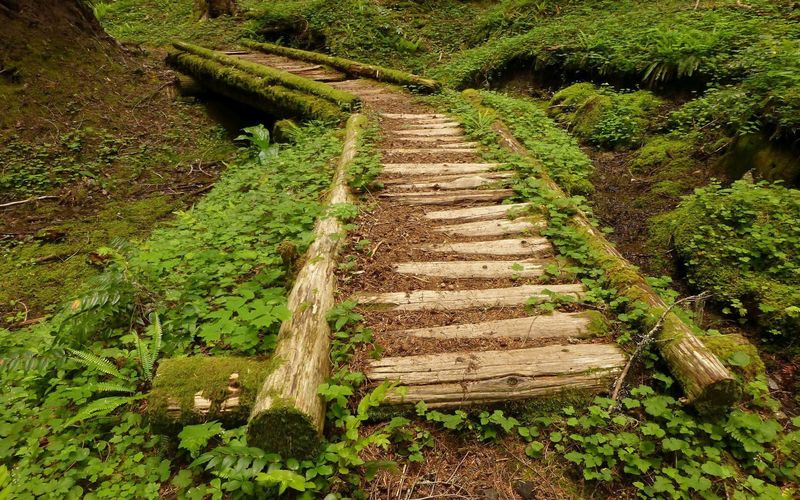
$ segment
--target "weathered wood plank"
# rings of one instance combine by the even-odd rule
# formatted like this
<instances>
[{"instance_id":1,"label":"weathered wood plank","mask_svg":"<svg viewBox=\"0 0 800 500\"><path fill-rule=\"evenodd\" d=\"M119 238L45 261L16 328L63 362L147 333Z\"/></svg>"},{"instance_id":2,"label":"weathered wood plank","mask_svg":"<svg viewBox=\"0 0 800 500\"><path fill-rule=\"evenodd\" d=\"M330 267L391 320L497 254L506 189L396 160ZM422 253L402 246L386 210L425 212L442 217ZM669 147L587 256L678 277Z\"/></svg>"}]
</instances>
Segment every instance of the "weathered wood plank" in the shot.
<instances>
[{"instance_id":1,"label":"weathered wood plank","mask_svg":"<svg viewBox=\"0 0 800 500\"><path fill-rule=\"evenodd\" d=\"M480 175L456 177L440 177L432 179L428 179L427 182L405 183L407 179L394 179L389 182L385 181L384 184L390 186L395 189L406 190L449 190L472 189L484 186L489 184L496 183L502 179L508 178L514 175L509 172L498 172L494 173L484 173Z\"/></svg>"},{"instance_id":2,"label":"weathered wood plank","mask_svg":"<svg viewBox=\"0 0 800 500\"><path fill-rule=\"evenodd\" d=\"M380 116L391 119L413 120L416 119L425 120L430 119L449 118L449 116L444 114L434 113L419 113L415 114L411 113L381 113Z\"/></svg>"},{"instance_id":3,"label":"weathered wood plank","mask_svg":"<svg viewBox=\"0 0 800 500\"><path fill-rule=\"evenodd\" d=\"M409 204L436 205L449 205L467 202L492 201L500 201L510 196L514 193L511 189L485 190L476 190L458 190L442 192L438 191L422 191L394 193L381 193L379 197L394 200Z\"/></svg>"},{"instance_id":4,"label":"weathered wood plank","mask_svg":"<svg viewBox=\"0 0 800 500\"><path fill-rule=\"evenodd\" d=\"M523 233L529 233L533 234L547 226L544 220L533 220L529 217L512 220L504 219L472 222L435 227L435 230L452 236L473 237L505 236Z\"/></svg>"},{"instance_id":5,"label":"weathered wood plank","mask_svg":"<svg viewBox=\"0 0 800 500\"><path fill-rule=\"evenodd\" d=\"M422 310L455 310L471 308L481 308L524 305L530 300L546 301L550 296L547 291L579 298L583 295L584 287L580 284L565 284L563 285L524 285L515 287L448 291L428 290L422 290L407 292L366 293L357 293L355 296L360 304L381 306L389 310L405 311Z\"/></svg>"},{"instance_id":6,"label":"weathered wood plank","mask_svg":"<svg viewBox=\"0 0 800 500\"><path fill-rule=\"evenodd\" d=\"M449 129L447 128L459 128L460 130L461 124L453 121L443 121L445 122L430 123L432 122L412 123L407 123L404 127L405 129L422 130Z\"/></svg>"},{"instance_id":7,"label":"weathered wood plank","mask_svg":"<svg viewBox=\"0 0 800 500\"><path fill-rule=\"evenodd\" d=\"M435 175L477 173L487 172L495 169L503 165L498 163L466 163L444 162L442 163L385 163L382 165L384 174L389 174L424 175L430 174Z\"/></svg>"},{"instance_id":8,"label":"weathered wood plank","mask_svg":"<svg viewBox=\"0 0 800 500\"><path fill-rule=\"evenodd\" d=\"M542 276L547 262L539 261L451 261L407 262L395 264L394 268L395 272L402 274L459 279L464 278L489 279L496 278L529 278Z\"/></svg>"},{"instance_id":9,"label":"weathered wood plank","mask_svg":"<svg viewBox=\"0 0 800 500\"><path fill-rule=\"evenodd\" d=\"M456 242L440 244L428 244L420 245L421 249L431 252L454 253L469 255L521 256L526 255L544 256L553 254L553 248L546 238L540 237L507 239L471 242Z\"/></svg>"},{"instance_id":10,"label":"weathered wood plank","mask_svg":"<svg viewBox=\"0 0 800 500\"><path fill-rule=\"evenodd\" d=\"M449 146L445 146L426 148L389 148L382 150L382 153L387 154L442 154L463 153L476 154L477 150L471 145L465 146L453 147Z\"/></svg>"},{"instance_id":11,"label":"weathered wood plank","mask_svg":"<svg viewBox=\"0 0 800 500\"><path fill-rule=\"evenodd\" d=\"M488 219L495 219L508 214L520 213L531 205L528 203L518 203L514 204L494 205L451 210L442 210L425 213L425 217L434 220L450 220L473 221Z\"/></svg>"},{"instance_id":12,"label":"weathered wood plank","mask_svg":"<svg viewBox=\"0 0 800 500\"><path fill-rule=\"evenodd\" d=\"M580 389L594 391L606 389L613 378L625 365L625 355L618 346L611 344L573 344L501 351L462 352L402 357L391 357L372 362L366 372L369 379L375 381L394 380L409 388L405 396L395 394L388 399L388 404L411 403L423 400L431 406L454 406L523 399L544 394L553 394L566 389Z\"/></svg>"},{"instance_id":13,"label":"weathered wood plank","mask_svg":"<svg viewBox=\"0 0 800 500\"><path fill-rule=\"evenodd\" d=\"M394 335L401 335L424 338L447 339L462 339L502 337L524 339L565 338L585 338L593 335L594 323L599 323L596 329L602 331L603 320L599 313L591 312L569 313L555 312L551 314L484 322L402 330L390 333Z\"/></svg>"},{"instance_id":14,"label":"weathered wood plank","mask_svg":"<svg viewBox=\"0 0 800 500\"><path fill-rule=\"evenodd\" d=\"M427 137L448 136L464 136L464 131L459 128L444 128L446 129L430 130L397 130L392 132L392 135L399 136L423 136Z\"/></svg>"}]
</instances>

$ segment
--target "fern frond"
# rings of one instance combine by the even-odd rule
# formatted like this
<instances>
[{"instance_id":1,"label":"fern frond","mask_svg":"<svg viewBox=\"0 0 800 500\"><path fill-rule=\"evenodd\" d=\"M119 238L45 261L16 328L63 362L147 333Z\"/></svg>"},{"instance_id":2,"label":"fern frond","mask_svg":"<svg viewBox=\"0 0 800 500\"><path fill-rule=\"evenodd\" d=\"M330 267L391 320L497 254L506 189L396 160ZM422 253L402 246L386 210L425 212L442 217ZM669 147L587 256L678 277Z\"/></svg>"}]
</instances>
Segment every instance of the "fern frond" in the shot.
<instances>
[{"instance_id":1,"label":"fern frond","mask_svg":"<svg viewBox=\"0 0 800 500\"><path fill-rule=\"evenodd\" d=\"M94 368L106 374L121 380L125 380L125 378L121 372L109 360L84 351L77 350L70 348L66 349L73 355L72 358L73 359L88 367Z\"/></svg>"},{"instance_id":2,"label":"fern frond","mask_svg":"<svg viewBox=\"0 0 800 500\"><path fill-rule=\"evenodd\" d=\"M142 376L148 381L150 380L149 376L152 369L152 361L150 358L150 354L146 345L136 332L131 332L134 337L135 345L138 352L139 359L142 369Z\"/></svg>"},{"instance_id":3,"label":"fern frond","mask_svg":"<svg viewBox=\"0 0 800 500\"><path fill-rule=\"evenodd\" d=\"M144 397L144 395L136 396L112 396L103 398L90 402L79 410L77 414L67 421L64 425L69 426L90 418L106 416L120 407L131 403Z\"/></svg>"},{"instance_id":4,"label":"fern frond","mask_svg":"<svg viewBox=\"0 0 800 500\"><path fill-rule=\"evenodd\" d=\"M97 382L99 383L90 384L87 388L93 391L100 392L116 392L135 393L136 389L132 387L124 385L111 382Z\"/></svg>"},{"instance_id":5,"label":"fern frond","mask_svg":"<svg viewBox=\"0 0 800 500\"><path fill-rule=\"evenodd\" d=\"M163 333L162 326L159 315L156 312L151 314L152 329L151 352L153 363L159 357L161 350Z\"/></svg>"}]
</instances>

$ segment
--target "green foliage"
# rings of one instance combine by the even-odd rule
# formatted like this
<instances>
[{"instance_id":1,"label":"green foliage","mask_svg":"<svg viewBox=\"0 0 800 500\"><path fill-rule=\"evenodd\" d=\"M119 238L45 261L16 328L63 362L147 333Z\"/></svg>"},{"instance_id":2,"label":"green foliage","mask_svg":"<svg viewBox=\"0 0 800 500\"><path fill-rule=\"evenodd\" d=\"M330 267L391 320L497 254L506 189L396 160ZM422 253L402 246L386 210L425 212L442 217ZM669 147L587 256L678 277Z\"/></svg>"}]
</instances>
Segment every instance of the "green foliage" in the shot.
<instances>
[{"instance_id":1,"label":"green foliage","mask_svg":"<svg viewBox=\"0 0 800 500\"><path fill-rule=\"evenodd\" d=\"M347 168L347 181L349 186L358 192L367 192L382 189L384 184L376 180L382 171L381 158L380 154L376 146L378 139L379 129L374 123L365 129L358 139L357 152L355 158L350 163Z\"/></svg>"},{"instance_id":2,"label":"green foliage","mask_svg":"<svg viewBox=\"0 0 800 500\"><path fill-rule=\"evenodd\" d=\"M221 434L225 431L219 422L213 421L204 424L190 425L184 426L177 438L180 440L179 447L188 451L193 458L197 458L199 451L205 449L211 439Z\"/></svg>"},{"instance_id":3,"label":"green foliage","mask_svg":"<svg viewBox=\"0 0 800 500\"><path fill-rule=\"evenodd\" d=\"M661 104L661 100L646 91L619 93L608 87L596 87L587 83L580 83L565 88L555 94L551 100L548 112L570 128L573 133L598 146L611 149L635 146L643 140L645 133L651 125L653 114Z\"/></svg>"},{"instance_id":4,"label":"green foliage","mask_svg":"<svg viewBox=\"0 0 800 500\"><path fill-rule=\"evenodd\" d=\"M659 222L665 226L661 232L672 236L674 248L686 266L691 282L699 289L712 291L715 300L725 306L723 312L734 317L753 319L763 331L782 336L791 335L800 325L800 296L796 290L800 280L800 268L798 264L798 250L800 246L800 198L795 191L776 184L751 184L741 181L727 187L715 184L696 190L695 194L686 198L676 210L664 216Z\"/></svg>"}]
</instances>

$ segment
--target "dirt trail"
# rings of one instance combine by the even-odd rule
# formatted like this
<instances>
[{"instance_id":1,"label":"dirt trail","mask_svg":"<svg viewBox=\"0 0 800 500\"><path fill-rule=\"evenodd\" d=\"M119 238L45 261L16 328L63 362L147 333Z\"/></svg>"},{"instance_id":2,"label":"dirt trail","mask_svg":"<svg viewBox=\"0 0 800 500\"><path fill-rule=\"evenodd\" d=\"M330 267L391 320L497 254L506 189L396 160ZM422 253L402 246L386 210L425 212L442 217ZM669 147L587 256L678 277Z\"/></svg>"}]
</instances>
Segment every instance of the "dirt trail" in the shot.
<instances>
[{"instance_id":1,"label":"dirt trail","mask_svg":"<svg viewBox=\"0 0 800 500\"><path fill-rule=\"evenodd\" d=\"M406 91L365 79L348 80L341 72L277 56L251 53L237 56L324 82L360 96L367 112L378 116L385 189L368 196L353 239L364 242L355 253L357 269L339 274L338 293L341 299L357 297L367 326L373 330L384 357L377 361L360 352L354 362L374 382L398 380L409 389L405 397L396 396L389 402L410 404L423 400L431 407L458 407L514 401L571 389L604 391L626 361L622 351L611 341L591 337L597 317L578 308L536 317L529 316L529 304L547 301L551 292L580 298L585 289L568 276L552 279L543 269L554 262L553 249L540 234L547 225L533 208L523 204L503 205L514 193L506 186L511 174L504 166L483 161L477 144L466 137L460 123L422 103Z\"/></svg>"}]
</instances>

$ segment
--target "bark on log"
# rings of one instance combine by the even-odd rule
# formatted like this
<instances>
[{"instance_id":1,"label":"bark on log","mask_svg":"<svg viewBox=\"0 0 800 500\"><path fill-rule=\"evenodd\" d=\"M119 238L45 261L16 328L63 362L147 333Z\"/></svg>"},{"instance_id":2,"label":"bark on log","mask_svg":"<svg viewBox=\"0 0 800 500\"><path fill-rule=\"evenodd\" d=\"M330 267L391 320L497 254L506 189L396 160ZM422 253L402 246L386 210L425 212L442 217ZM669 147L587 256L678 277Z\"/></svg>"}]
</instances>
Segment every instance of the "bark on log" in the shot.
<instances>
[{"instance_id":1,"label":"bark on log","mask_svg":"<svg viewBox=\"0 0 800 500\"><path fill-rule=\"evenodd\" d=\"M666 316L662 327L657 336L657 345L672 373L681 385L688 400L701 412L712 412L729 407L741 397L741 390L734 376L723 364L695 335L694 328L671 310ZM612 284L624 296L648 305L647 322L651 328L669 308L659 295L647 284L637 268L627 261L582 212L578 212L572 219L572 224L584 234L600 259L600 264ZM515 153L531 158L530 154L503 122L495 121L494 128L501 138L503 146ZM567 197L558 184L545 174L541 174L541 178L550 189L562 197ZM478 107L480 96L474 91L470 96Z\"/></svg>"},{"instance_id":2,"label":"bark on log","mask_svg":"<svg viewBox=\"0 0 800 500\"><path fill-rule=\"evenodd\" d=\"M288 306L293 316L282 324L273 358L276 364L275 369L266 378L257 397L248 425L248 443L283 456L300 458L312 456L319 446L325 415L325 407L317 392L318 388L329 376L330 329L326 317L334 302L336 255L342 240L339 236L344 230L340 221L332 216L318 221L315 231L315 240L307 252L305 264L299 273L288 299ZM353 115L347 123L344 149L336 170L329 205L347 203L349 196L346 180L346 168L356 154L357 141L366 120L363 115Z\"/></svg>"}]
</instances>

